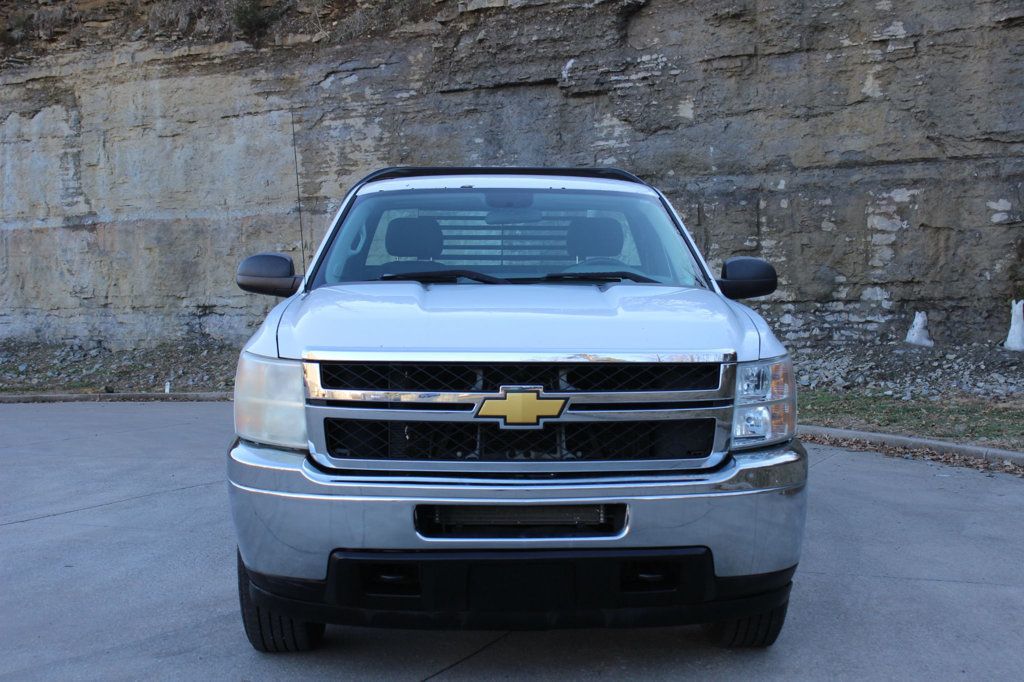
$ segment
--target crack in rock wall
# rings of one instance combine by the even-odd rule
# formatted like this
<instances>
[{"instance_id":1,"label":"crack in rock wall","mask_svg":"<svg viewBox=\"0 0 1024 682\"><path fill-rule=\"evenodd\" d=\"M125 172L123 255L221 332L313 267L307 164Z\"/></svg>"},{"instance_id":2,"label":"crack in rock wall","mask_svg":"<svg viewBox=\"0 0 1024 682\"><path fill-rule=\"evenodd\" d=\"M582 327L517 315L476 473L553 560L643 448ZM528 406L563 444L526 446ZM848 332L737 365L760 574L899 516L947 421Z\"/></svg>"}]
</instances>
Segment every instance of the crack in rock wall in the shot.
<instances>
[{"instance_id":1,"label":"crack in rock wall","mask_svg":"<svg viewBox=\"0 0 1024 682\"><path fill-rule=\"evenodd\" d=\"M364 173L384 165L615 165L634 171L669 194L715 268L728 255L762 255L780 270L780 291L754 304L793 346L852 341L903 333L915 310L926 310L937 343L1000 339L1007 331L1010 298L1024 295L1024 3L1016 1L875 0L607 0L601 1L475 0L429 4L430 13L382 33L335 44L304 33L288 33L257 49L243 42L133 42L61 48L0 70L0 338L57 341L103 338L111 346L143 345L200 333L235 342L249 334L272 301L237 291L232 276L241 257L272 249L301 257L296 170L308 258L347 188Z\"/></svg>"}]
</instances>

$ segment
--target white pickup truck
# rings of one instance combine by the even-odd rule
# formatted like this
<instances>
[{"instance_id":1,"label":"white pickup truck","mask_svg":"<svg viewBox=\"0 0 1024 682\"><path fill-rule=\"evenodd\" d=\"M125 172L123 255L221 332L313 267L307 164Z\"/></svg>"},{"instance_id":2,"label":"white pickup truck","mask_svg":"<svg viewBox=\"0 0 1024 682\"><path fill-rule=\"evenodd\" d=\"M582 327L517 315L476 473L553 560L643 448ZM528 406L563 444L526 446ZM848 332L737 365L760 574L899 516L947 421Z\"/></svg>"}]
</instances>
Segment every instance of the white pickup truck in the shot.
<instances>
[{"instance_id":1,"label":"white pickup truck","mask_svg":"<svg viewBox=\"0 0 1024 682\"><path fill-rule=\"evenodd\" d=\"M807 456L795 436L795 390L790 359L761 316L733 299L770 294L776 287L775 269L756 258L729 258L716 281L674 209L660 192L629 173L613 169L393 168L370 173L349 192L305 276L297 276L289 256L257 254L239 265L236 282L246 291L284 296L241 352L235 386L235 441L228 456L230 501L237 531L239 592L245 632L255 649L269 652L307 650L320 643L326 624L458 628L636 626L705 623L724 646L771 646L783 624L802 541L806 502Z\"/></svg>"}]
</instances>

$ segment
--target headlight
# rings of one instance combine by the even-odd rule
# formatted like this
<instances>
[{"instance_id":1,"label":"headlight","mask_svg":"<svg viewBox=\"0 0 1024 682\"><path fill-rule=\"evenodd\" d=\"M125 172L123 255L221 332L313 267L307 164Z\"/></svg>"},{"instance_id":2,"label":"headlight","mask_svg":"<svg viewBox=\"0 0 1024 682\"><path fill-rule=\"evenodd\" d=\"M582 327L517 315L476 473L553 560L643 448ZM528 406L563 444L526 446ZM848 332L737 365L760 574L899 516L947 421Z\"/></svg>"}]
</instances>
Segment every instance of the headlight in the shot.
<instances>
[{"instance_id":1,"label":"headlight","mask_svg":"<svg viewBox=\"0 0 1024 682\"><path fill-rule=\"evenodd\" d=\"M305 415L305 390L302 363L298 361L274 359L243 352L240 357L236 373L234 393L234 418L236 434L241 438L271 445L297 449L308 449Z\"/></svg>"},{"instance_id":2,"label":"headlight","mask_svg":"<svg viewBox=\"0 0 1024 682\"><path fill-rule=\"evenodd\" d=\"M795 434L796 416L795 387L791 360L786 358L737 365L735 407L734 411L732 444L734 449L750 448L788 440Z\"/></svg>"}]
</instances>

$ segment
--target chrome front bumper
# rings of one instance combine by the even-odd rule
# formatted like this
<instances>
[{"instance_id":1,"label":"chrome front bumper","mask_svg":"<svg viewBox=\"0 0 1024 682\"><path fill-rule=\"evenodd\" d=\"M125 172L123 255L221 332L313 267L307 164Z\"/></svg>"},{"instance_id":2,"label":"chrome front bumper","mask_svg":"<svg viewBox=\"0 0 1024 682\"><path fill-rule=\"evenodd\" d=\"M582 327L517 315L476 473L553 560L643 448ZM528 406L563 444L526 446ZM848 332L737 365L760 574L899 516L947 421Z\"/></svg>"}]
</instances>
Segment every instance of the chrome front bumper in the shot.
<instances>
[{"instance_id":1,"label":"chrome front bumper","mask_svg":"<svg viewBox=\"0 0 1024 682\"><path fill-rule=\"evenodd\" d=\"M550 482L409 481L373 479L324 473L310 464L304 454L238 442L229 452L228 469L231 504L242 558L248 570L268 575L324 581L330 556L333 550L427 550L561 548L595 549L709 547L712 552L717 577L763 574L790 568L799 561L806 507L807 455L798 441L782 447L735 455L716 472L681 473L670 477L641 476ZM627 504L627 524L618 536L590 538L474 539L426 538L415 531L413 515L416 505L462 503L509 505L566 503Z\"/></svg>"}]
</instances>

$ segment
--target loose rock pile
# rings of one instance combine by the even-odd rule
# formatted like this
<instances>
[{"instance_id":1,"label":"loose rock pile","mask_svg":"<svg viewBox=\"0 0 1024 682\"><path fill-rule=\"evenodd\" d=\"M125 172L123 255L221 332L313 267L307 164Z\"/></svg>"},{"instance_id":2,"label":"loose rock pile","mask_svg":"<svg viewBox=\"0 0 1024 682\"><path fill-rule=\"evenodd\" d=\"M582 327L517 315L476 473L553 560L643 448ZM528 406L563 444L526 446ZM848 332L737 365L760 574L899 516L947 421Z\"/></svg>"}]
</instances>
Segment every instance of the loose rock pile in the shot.
<instances>
[{"instance_id":1,"label":"loose rock pile","mask_svg":"<svg viewBox=\"0 0 1024 682\"><path fill-rule=\"evenodd\" d=\"M164 392L165 382L171 382L171 392L227 391L233 387L234 371L239 349L205 338L197 338L185 342L164 344L154 348L114 351L99 345L28 345L9 342L0 345L0 392L15 393L113 392Z\"/></svg>"},{"instance_id":2,"label":"loose rock pile","mask_svg":"<svg viewBox=\"0 0 1024 682\"><path fill-rule=\"evenodd\" d=\"M908 400L924 398L938 401L951 393L997 398L1024 396L1024 353L1005 350L1000 345L977 343L955 347L916 347L894 340L882 340L873 345L846 345L793 351L797 380L801 388L891 396ZM147 349L113 351L102 346L0 344L0 392L163 392L166 381L171 381L171 392L231 391L239 348L203 337Z\"/></svg>"},{"instance_id":3,"label":"loose rock pile","mask_svg":"<svg viewBox=\"0 0 1024 682\"><path fill-rule=\"evenodd\" d=\"M837 391L855 390L868 395L885 395L910 400L916 398L939 400L952 392L982 397L1002 398L1024 395L1024 354L1007 350L997 344L971 343L956 347L941 346L931 347L914 346L895 340L882 340L874 344L834 346L798 350L793 353L799 387Z\"/></svg>"}]
</instances>

